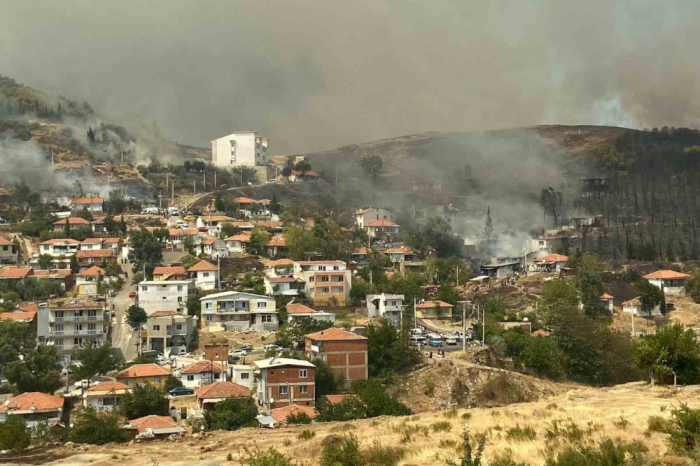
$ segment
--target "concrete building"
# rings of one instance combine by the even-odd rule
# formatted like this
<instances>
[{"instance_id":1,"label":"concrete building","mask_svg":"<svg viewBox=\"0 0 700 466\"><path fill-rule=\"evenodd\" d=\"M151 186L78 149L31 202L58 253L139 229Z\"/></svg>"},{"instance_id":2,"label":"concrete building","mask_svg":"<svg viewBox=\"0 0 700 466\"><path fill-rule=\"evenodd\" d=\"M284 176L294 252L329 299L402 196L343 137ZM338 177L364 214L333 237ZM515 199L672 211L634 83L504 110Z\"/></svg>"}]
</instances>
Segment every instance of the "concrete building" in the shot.
<instances>
[{"instance_id":1,"label":"concrete building","mask_svg":"<svg viewBox=\"0 0 700 466\"><path fill-rule=\"evenodd\" d=\"M241 233L228 237L223 241L226 243L228 252L232 254L240 253L239 254L245 253L247 246L250 242L250 234L246 232L241 232Z\"/></svg>"},{"instance_id":2,"label":"concrete building","mask_svg":"<svg viewBox=\"0 0 700 466\"><path fill-rule=\"evenodd\" d=\"M187 271L184 267L180 266L159 266L154 268L153 275L153 281L166 281L179 280L187 280L189 277Z\"/></svg>"},{"instance_id":3,"label":"concrete building","mask_svg":"<svg viewBox=\"0 0 700 466\"><path fill-rule=\"evenodd\" d=\"M83 406L86 408L91 407L99 412L108 412L117 411L120 398L132 390L130 387L120 382L103 382L84 391L83 396Z\"/></svg>"},{"instance_id":4,"label":"concrete building","mask_svg":"<svg viewBox=\"0 0 700 466\"><path fill-rule=\"evenodd\" d=\"M6 421L9 416L20 416L24 421L26 426L30 429L40 423L44 423L51 425L60 422L63 414L64 398L43 393L37 392L27 392L11 398L0 405L0 422Z\"/></svg>"},{"instance_id":5,"label":"concrete building","mask_svg":"<svg viewBox=\"0 0 700 466\"><path fill-rule=\"evenodd\" d=\"M53 259L50 268L61 269L65 269L70 268L70 258L75 255L80 248L80 242L73 239L51 239L39 244L39 252L34 254L30 263L32 269L41 269L42 267L39 262L39 255L48 255Z\"/></svg>"},{"instance_id":6,"label":"concrete building","mask_svg":"<svg viewBox=\"0 0 700 466\"><path fill-rule=\"evenodd\" d=\"M549 254L549 255L538 257L533 260L534 264L540 269L546 271L554 273L558 273L561 269L565 267L569 257L563 255L557 254Z\"/></svg>"},{"instance_id":7,"label":"concrete building","mask_svg":"<svg viewBox=\"0 0 700 466\"><path fill-rule=\"evenodd\" d=\"M217 266L207 261L203 260L191 267L188 271L190 278L194 280L196 289L203 290L213 290L218 288L218 282L219 270Z\"/></svg>"},{"instance_id":8,"label":"concrete building","mask_svg":"<svg viewBox=\"0 0 700 466\"><path fill-rule=\"evenodd\" d=\"M143 281L137 285L138 303L149 315L155 312L175 310L180 313L186 313L187 307L187 301L190 295L195 294L195 289L193 281L189 280L175 280L171 281Z\"/></svg>"},{"instance_id":9,"label":"concrete building","mask_svg":"<svg viewBox=\"0 0 700 466\"><path fill-rule=\"evenodd\" d=\"M304 339L305 353L309 358L320 358L329 364L333 372L341 376L347 381L368 379L368 338L339 328L332 328L306 335Z\"/></svg>"},{"instance_id":10,"label":"concrete building","mask_svg":"<svg viewBox=\"0 0 700 466\"><path fill-rule=\"evenodd\" d=\"M660 305L654 306L651 310L645 311L642 308L641 300L637 297L623 303L623 312L637 316L646 317L652 317L659 316L663 315Z\"/></svg>"},{"instance_id":11,"label":"concrete building","mask_svg":"<svg viewBox=\"0 0 700 466\"><path fill-rule=\"evenodd\" d=\"M177 355L187 351L194 338L194 332L196 327L196 323L193 317L173 311L158 311L149 315L147 321L147 342L146 347L150 350L155 350L162 354Z\"/></svg>"},{"instance_id":12,"label":"concrete building","mask_svg":"<svg viewBox=\"0 0 700 466\"><path fill-rule=\"evenodd\" d=\"M228 367L228 377L230 381L247 388L252 391L254 387L254 375L252 366L247 365L229 364Z\"/></svg>"},{"instance_id":13,"label":"concrete building","mask_svg":"<svg viewBox=\"0 0 700 466\"><path fill-rule=\"evenodd\" d=\"M226 168L239 167L243 166L250 167L263 166L268 165L268 139L260 136L254 131L239 131L211 141L212 153L212 163L217 167Z\"/></svg>"},{"instance_id":14,"label":"concrete building","mask_svg":"<svg viewBox=\"0 0 700 466\"><path fill-rule=\"evenodd\" d=\"M243 330L252 329L260 331L275 331L279 325L275 299L270 297L242 292L223 292L208 295L200 299L202 321L203 327L218 324L230 330Z\"/></svg>"},{"instance_id":15,"label":"concrete building","mask_svg":"<svg viewBox=\"0 0 700 466\"><path fill-rule=\"evenodd\" d=\"M65 365L70 364L72 351L90 342L97 347L106 343L111 321L110 313L104 309L102 304L88 299L77 299L72 301L64 300L55 301L47 305L39 306L37 314L37 340L39 345L54 345L58 353L63 359Z\"/></svg>"},{"instance_id":16,"label":"concrete building","mask_svg":"<svg viewBox=\"0 0 700 466\"><path fill-rule=\"evenodd\" d=\"M347 268L347 264L342 261L299 261L294 263L294 277L302 279L305 283L305 293L314 305L330 305L335 303L340 306L345 306L349 301L349 297L351 286L352 273Z\"/></svg>"},{"instance_id":17,"label":"concrete building","mask_svg":"<svg viewBox=\"0 0 700 466\"><path fill-rule=\"evenodd\" d=\"M521 262L504 262L502 263L494 263L480 266L480 272L482 276L488 276L497 279L501 279L513 274L521 269Z\"/></svg>"},{"instance_id":18,"label":"concrete building","mask_svg":"<svg viewBox=\"0 0 700 466\"><path fill-rule=\"evenodd\" d=\"M207 255L215 259L217 258L224 258L228 256L228 249L225 241L221 240L220 238L204 238L201 243L202 252Z\"/></svg>"},{"instance_id":19,"label":"concrete building","mask_svg":"<svg viewBox=\"0 0 700 466\"><path fill-rule=\"evenodd\" d=\"M397 326L400 324L401 314L403 306L404 295L390 294L381 293L383 294L367 295L366 297L368 317L373 318L380 318L385 319Z\"/></svg>"},{"instance_id":20,"label":"concrete building","mask_svg":"<svg viewBox=\"0 0 700 466\"><path fill-rule=\"evenodd\" d=\"M257 392L258 400L266 411L275 408L297 404L303 406L314 406L315 394L315 366L308 361L275 357L253 362L254 366L260 370L260 378Z\"/></svg>"},{"instance_id":21,"label":"concrete building","mask_svg":"<svg viewBox=\"0 0 700 466\"><path fill-rule=\"evenodd\" d=\"M390 221L386 220L376 220L369 223L365 228L367 231L369 237L374 238L393 235L400 233L400 225Z\"/></svg>"},{"instance_id":22,"label":"concrete building","mask_svg":"<svg viewBox=\"0 0 700 466\"><path fill-rule=\"evenodd\" d=\"M75 253L79 267L82 269L91 267L95 265L110 264L116 264L117 258L115 251L111 249L101 249L97 250L80 250Z\"/></svg>"},{"instance_id":23,"label":"concrete building","mask_svg":"<svg viewBox=\"0 0 700 466\"><path fill-rule=\"evenodd\" d=\"M416 307L416 315L418 318L439 319L451 319L454 306L446 302L439 300L433 301L426 301L419 303Z\"/></svg>"},{"instance_id":24,"label":"concrete building","mask_svg":"<svg viewBox=\"0 0 700 466\"><path fill-rule=\"evenodd\" d=\"M664 291L664 295L685 296L686 292L685 287L687 282L692 276L671 270L660 270L646 275L642 278L648 279L649 283Z\"/></svg>"},{"instance_id":25,"label":"concrete building","mask_svg":"<svg viewBox=\"0 0 700 466\"><path fill-rule=\"evenodd\" d=\"M275 296L281 295L286 296L297 296L304 291L306 285L304 281L291 276L273 277L265 276L264 281L266 295Z\"/></svg>"},{"instance_id":26,"label":"concrete building","mask_svg":"<svg viewBox=\"0 0 700 466\"><path fill-rule=\"evenodd\" d=\"M76 283L77 290L79 295L98 295L98 287L100 282L108 279L105 270L97 266L81 271L77 276Z\"/></svg>"}]
</instances>

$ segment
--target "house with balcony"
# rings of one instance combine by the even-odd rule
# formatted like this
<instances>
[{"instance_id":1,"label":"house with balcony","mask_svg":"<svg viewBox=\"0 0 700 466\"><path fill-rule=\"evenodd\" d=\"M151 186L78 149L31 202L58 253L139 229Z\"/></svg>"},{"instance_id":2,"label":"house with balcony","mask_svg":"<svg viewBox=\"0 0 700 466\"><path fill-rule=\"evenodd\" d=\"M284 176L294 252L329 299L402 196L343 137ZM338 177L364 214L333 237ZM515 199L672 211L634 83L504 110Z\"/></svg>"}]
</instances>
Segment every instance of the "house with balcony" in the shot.
<instances>
[{"instance_id":1,"label":"house with balcony","mask_svg":"<svg viewBox=\"0 0 700 466\"><path fill-rule=\"evenodd\" d=\"M83 406L86 408L91 407L99 412L112 412L118 409L120 398L133 389L120 382L111 382L104 382L88 388L83 394Z\"/></svg>"},{"instance_id":2,"label":"house with balcony","mask_svg":"<svg viewBox=\"0 0 700 466\"><path fill-rule=\"evenodd\" d=\"M207 360L201 360L182 369L178 375L184 387L193 389L218 382L226 381L227 377L227 372L222 363L214 362Z\"/></svg>"},{"instance_id":3,"label":"house with balcony","mask_svg":"<svg viewBox=\"0 0 700 466\"><path fill-rule=\"evenodd\" d=\"M28 267L5 267L0 274L0 280L5 281L14 281L16 282L23 281L27 278L34 275L33 270Z\"/></svg>"},{"instance_id":4,"label":"house with balcony","mask_svg":"<svg viewBox=\"0 0 700 466\"><path fill-rule=\"evenodd\" d=\"M665 295L681 296L685 296L686 292L686 286L687 282L691 277L690 275L670 270L658 270L658 271L645 275L643 278L648 280L650 284L655 286L663 291Z\"/></svg>"},{"instance_id":5,"label":"house with balcony","mask_svg":"<svg viewBox=\"0 0 700 466\"><path fill-rule=\"evenodd\" d=\"M9 399L0 405L0 423L6 421L9 416L18 416L22 418L28 428L32 428L36 426L40 423L45 423L50 426L60 422L63 414L64 398L43 393L37 392L26 392Z\"/></svg>"},{"instance_id":6,"label":"house with balcony","mask_svg":"<svg viewBox=\"0 0 700 466\"><path fill-rule=\"evenodd\" d=\"M66 217L68 218L58 220L52 224L52 229L54 232L61 231L68 232L73 229L77 229L83 227L87 227L91 228L91 222L87 220L80 217Z\"/></svg>"},{"instance_id":7,"label":"house with balcony","mask_svg":"<svg viewBox=\"0 0 700 466\"><path fill-rule=\"evenodd\" d=\"M87 250L99 250L103 249L103 238L87 238L80 243L80 250L86 251Z\"/></svg>"},{"instance_id":8,"label":"house with balcony","mask_svg":"<svg viewBox=\"0 0 700 466\"><path fill-rule=\"evenodd\" d=\"M294 260L283 258L285 259L280 259L269 262L265 265L265 274L270 277L292 276L294 268Z\"/></svg>"},{"instance_id":9,"label":"house with balcony","mask_svg":"<svg viewBox=\"0 0 700 466\"><path fill-rule=\"evenodd\" d=\"M137 285L137 291L138 303L149 315L155 312L175 310L179 313L186 314L187 306L187 301L190 295L195 294L195 287L193 281L189 280L173 280L171 281L143 281Z\"/></svg>"},{"instance_id":10,"label":"house with balcony","mask_svg":"<svg viewBox=\"0 0 700 466\"><path fill-rule=\"evenodd\" d=\"M382 293L382 294L367 295L366 298L368 317L373 318L379 318L387 320L396 326L400 325L401 315L403 308L404 295Z\"/></svg>"},{"instance_id":11,"label":"house with balcony","mask_svg":"<svg viewBox=\"0 0 700 466\"><path fill-rule=\"evenodd\" d=\"M113 250L111 249L96 249L92 250L78 250L75 255L79 266L82 269L91 267L97 265L116 264L117 258Z\"/></svg>"},{"instance_id":12,"label":"house with balcony","mask_svg":"<svg viewBox=\"0 0 700 466\"><path fill-rule=\"evenodd\" d=\"M398 218L396 213L380 208L370 208L358 209L354 215L356 226L363 229L367 229L370 223L374 221L386 221L393 222Z\"/></svg>"},{"instance_id":13,"label":"house with balcony","mask_svg":"<svg viewBox=\"0 0 700 466\"><path fill-rule=\"evenodd\" d=\"M301 279L305 282L305 287L304 291L306 295L311 301L313 305L334 305L345 306L349 301L352 273L347 268L347 264L342 261L334 261L298 261L294 263L294 277Z\"/></svg>"},{"instance_id":14,"label":"house with balcony","mask_svg":"<svg viewBox=\"0 0 700 466\"><path fill-rule=\"evenodd\" d=\"M264 282L266 294L270 296L277 296L281 295L286 296L298 296L305 288L305 283L303 280L290 276L275 277L265 276Z\"/></svg>"},{"instance_id":15,"label":"house with balcony","mask_svg":"<svg viewBox=\"0 0 700 466\"><path fill-rule=\"evenodd\" d=\"M266 254L270 257L277 257L280 255L287 253L288 249L284 236L280 234L272 236L268 242L265 246L265 250Z\"/></svg>"},{"instance_id":16,"label":"house with balcony","mask_svg":"<svg viewBox=\"0 0 700 466\"><path fill-rule=\"evenodd\" d=\"M52 262L48 268L59 269L66 269L70 268L70 263L71 257L79 251L80 247L80 242L71 238L63 239L56 238L46 241L39 244L39 251L33 255L30 264L32 269L39 269L46 268L41 265L39 261L39 256L51 256Z\"/></svg>"},{"instance_id":17,"label":"house with balcony","mask_svg":"<svg viewBox=\"0 0 700 466\"><path fill-rule=\"evenodd\" d=\"M406 248L400 247L398 248L390 248L383 251L384 254L388 256L393 264L398 264L404 262L412 262L416 260L417 256L414 252Z\"/></svg>"},{"instance_id":18,"label":"house with balcony","mask_svg":"<svg viewBox=\"0 0 700 466\"><path fill-rule=\"evenodd\" d=\"M315 396L315 365L308 361L302 360L275 357L252 362L254 366L260 371L257 393L258 399L265 411L295 404L302 406L314 406Z\"/></svg>"},{"instance_id":19,"label":"house with balcony","mask_svg":"<svg viewBox=\"0 0 700 466\"><path fill-rule=\"evenodd\" d=\"M70 300L66 299L52 302L48 305L40 305L37 312L37 340L39 345L53 345L63 360L65 365L70 364L72 351L90 343L96 346L100 346L106 343L110 328L111 320L110 313L104 309L102 303L96 302L89 299L78 299Z\"/></svg>"},{"instance_id":20,"label":"house with balcony","mask_svg":"<svg viewBox=\"0 0 700 466\"><path fill-rule=\"evenodd\" d=\"M193 317L172 310L170 311L159 311L151 313L148 317L146 325L146 349L157 351L162 354L176 355L187 350L193 341L196 324Z\"/></svg>"},{"instance_id":21,"label":"house with balcony","mask_svg":"<svg viewBox=\"0 0 700 466\"><path fill-rule=\"evenodd\" d=\"M394 235L400 233L400 225L390 221L386 220L376 220L369 223L366 228L369 237L374 238Z\"/></svg>"},{"instance_id":22,"label":"house with balcony","mask_svg":"<svg viewBox=\"0 0 700 466\"><path fill-rule=\"evenodd\" d=\"M212 294L200 298L202 326L220 325L229 330L244 330L251 329L261 331L272 331L277 330L279 324L275 298L250 293L230 291Z\"/></svg>"},{"instance_id":23,"label":"house with balcony","mask_svg":"<svg viewBox=\"0 0 700 466\"><path fill-rule=\"evenodd\" d=\"M4 238L0 237L0 264L17 264L19 260L19 250L16 245L12 242Z\"/></svg>"},{"instance_id":24,"label":"house with balcony","mask_svg":"<svg viewBox=\"0 0 700 466\"><path fill-rule=\"evenodd\" d=\"M218 266L211 263L205 260L203 260L193 266L187 271L191 279L193 279L195 284L195 288L201 290L213 290L218 287L217 283L218 283L219 270Z\"/></svg>"},{"instance_id":25,"label":"house with balcony","mask_svg":"<svg viewBox=\"0 0 700 466\"><path fill-rule=\"evenodd\" d=\"M103 212L104 199L98 196L89 196L87 197L83 197L73 198L71 202L71 210L77 211L80 210L86 210L92 212L99 213Z\"/></svg>"}]
</instances>

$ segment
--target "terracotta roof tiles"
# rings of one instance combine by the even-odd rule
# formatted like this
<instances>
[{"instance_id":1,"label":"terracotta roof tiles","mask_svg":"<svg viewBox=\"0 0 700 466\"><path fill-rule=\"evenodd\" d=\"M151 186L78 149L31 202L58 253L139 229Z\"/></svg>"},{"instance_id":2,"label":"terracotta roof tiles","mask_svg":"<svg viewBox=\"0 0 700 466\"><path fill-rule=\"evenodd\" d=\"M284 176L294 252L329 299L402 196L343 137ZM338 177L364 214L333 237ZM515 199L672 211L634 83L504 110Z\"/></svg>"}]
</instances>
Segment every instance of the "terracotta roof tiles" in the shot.
<instances>
[{"instance_id":1,"label":"terracotta roof tiles","mask_svg":"<svg viewBox=\"0 0 700 466\"><path fill-rule=\"evenodd\" d=\"M350 332L340 328L331 327L330 328L306 335L304 337L317 341L330 341L343 340L347 341L354 340L367 340L367 338L363 336Z\"/></svg>"},{"instance_id":2,"label":"terracotta roof tiles","mask_svg":"<svg viewBox=\"0 0 700 466\"><path fill-rule=\"evenodd\" d=\"M133 378L150 377L167 376L171 375L171 371L155 364L136 364L118 373L116 378Z\"/></svg>"},{"instance_id":3,"label":"terracotta roof tiles","mask_svg":"<svg viewBox=\"0 0 700 466\"><path fill-rule=\"evenodd\" d=\"M239 397L243 397L250 396L250 391L247 387L231 382L219 382L211 384L199 388L195 391L197 398L202 399L222 398Z\"/></svg>"}]
</instances>

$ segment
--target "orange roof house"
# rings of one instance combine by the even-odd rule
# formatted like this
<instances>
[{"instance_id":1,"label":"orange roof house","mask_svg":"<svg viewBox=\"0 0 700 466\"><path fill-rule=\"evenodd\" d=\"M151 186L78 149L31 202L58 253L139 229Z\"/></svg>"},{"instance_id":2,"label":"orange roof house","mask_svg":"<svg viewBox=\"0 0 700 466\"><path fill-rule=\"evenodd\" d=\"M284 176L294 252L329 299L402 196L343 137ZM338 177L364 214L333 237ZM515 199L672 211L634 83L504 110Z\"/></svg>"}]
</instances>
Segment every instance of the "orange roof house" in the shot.
<instances>
[{"instance_id":1,"label":"orange roof house","mask_svg":"<svg viewBox=\"0 0 700 466\"><path fill-rule=\"evenodd\" d=\"M79 197L77 198L73 198L71 202L74 205L83 205L102 204L104 201L104 199L100 197Z\"/></svg>"},{"instance_id":2,"label":"orange roof house","mask_svg":"<svg viewBox=\"0 0 700 466\"><path fill-rule=\"evenodd\" d=\"M187 431L169 416L151 415L129 421L128 425L135 427L138 429L139 434L152 434L155 436L168 436L174 434L182 434Z\"/></svg>"},{"instance_id":3,"label":"orange roof house","mask_svg":"<svg viewBox=\"0 0 700 466\"><path fill-rule=\"evenodd\" d=\"M64 398L38 392L27 392L11 398L0 405L0 417L6 417L8 414L34 416L39 413L43 413L53 417L56 422L60 419L64 404ZM33 421L33 418L28 419Z\"/></svg>"},{"instance_id":4,"label":"orange roof house","mask_svg":"<svg viewBox=\"0 0 700 466\"><path fill-rule=\"evenodd\" d=\"M661 270L648 274L643 277L648 280L686 280L691 278L691 276L687 274L682 273L671 270Z\"/></svg>"},{"instance_id":5,"label":"orange roof house","mask_svg":"<svg viewBox=\"0 0 700 466\"><path fill-rule=\"evenodd\" d=\"M563 255L557 254L550 254L545 256L534 259L533 262L538 263L548 263L567 262L568 258L568 257Z\"/></svg>"},{"instance_id":6,"label":"orange roof house","mask_svg":"<svg viewBox=\"0 0 700 466\"><path fill-rule=\"evenodd\" d=\"M0 275L0 279L23 279L29 276L33 275L33 270L28 267L9 267L4 269Z\"/></svg>"},{"instance_id":7,"label":"orange roof house","mask_svg":"<svg viewBox=\"0 0 700 466\"><path fill-rule=\"evenodd\" d=\"M188 272L201 272L218 271L218 267L205 260L203 260L192 266L189 270L188 268Z\"/></svg>"},{"instance_id":8,"label":"orange roof house","mask_svg":"<svg viewBox=\"0 0 700 466\"><path fill-rule=\"evenodd\" d=\"M314 341L336 341L341 340L345 341L360 340L367 340L367 338L361 335L340 328L332 327L327 329L306 335L304 337Z\"/></svg>"},{"instance_id":9,"label":"orange roof house","mask_svg":"<svg viewBox=\"0 0 700 466\"><path fill-rule=\"evenodd\" d=\"M179 374L184 375L205 374L203 373L210 374L214 373L219 374L225 372L221 364L213 363L207 360L201 360L181 370Z\"/></svg>"},{"instance_id":10,"label":"orange roof house","mask_svg":"<svg viewBox=\"0 0 700 466\"><path fill-rule=\"evenodd\" d=\"M295 404L284 406L284 407L274 409L270 411L270 416L274 418L277 422L282 423L286 422L287 418L293 415L298 415L303 414L307 415L311 420L318 416L314 408L307 406L302 406Z\"/></svg>"},{"instance_id":11,"label":"orange roof house","mask_svg":"<svg viewBox=\"0 0 700 466\"><path fill-rule=\"evenodd\" d=\"M124 383L129 386L137 384L150 383L156 385L162 385L171 374L170 370L154 364L136 364L118 373L116 377L117 381Z\"/></svg>"},{"instance_id":12,"label":"orange roof house","mask_svg":"<svg viewBox=\"0 0 700 466\"><path fill-rule=\"evenodd\" d=\"M287 304L286 309L288 314L292 315L297 314L312 314L316 312L315 310L311 308L300 303L293 303L291 304Z\"/></svg>"},{"instance_id":13,"label":"orange roof house","mask_svg":"<svg viewBox=\"0 0 700 466\"><path fill-rule=\"evenodd\" d=\"M82 271L77 275L80 277L94 277L105 276L106 274L105 270L100 267L96 266L92 266L92 267Z\"/></svg>"},{"instance_id":14,"label":"orange roof house","mask_svg":"<svg viewBox=\"0 0 700 466\"><path fill-rule=\"evenodd\" d=\"M90 225L90 221L80 217L67 217L69 218L59 220L53 223L54 226L59 226L59 227L67 225L71 226Z\"/></svg>"},{"instance_id":15,"label":"orange roof house","mask_svg":"<svg viewBox=\"0 0 700 466\"><path fill-rule=\"evenodd\" d=\"M388 227L399 226L399 225L393 222L386 220L376 220L371 222L367 225L370 227Z\"/></svg>"},{"instance_id":16,"label":"orange roof house","mask_svg":"<svg viewBox=\"0 0 700 466\"><path fill-rule=\"evenodd\" d=\"M153 276L155 280L163 280L183 278L187 278L187 271L184 267L180 266L160 266L154 268Z\"/></svg>"}]
</instances>

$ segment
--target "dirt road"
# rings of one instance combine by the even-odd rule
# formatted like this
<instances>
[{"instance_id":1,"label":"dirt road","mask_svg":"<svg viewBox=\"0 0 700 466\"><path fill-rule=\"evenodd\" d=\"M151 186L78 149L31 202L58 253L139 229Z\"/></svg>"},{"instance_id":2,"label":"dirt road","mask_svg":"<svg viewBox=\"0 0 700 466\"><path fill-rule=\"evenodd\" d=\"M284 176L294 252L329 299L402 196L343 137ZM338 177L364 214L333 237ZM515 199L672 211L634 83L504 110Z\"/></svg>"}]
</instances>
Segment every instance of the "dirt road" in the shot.
<instances>
[{"instance_id":1,"label":"dirt road","mask_svg":"<svg viewBox=\"0 0 700 466\"><path fill-rule=\"evenodd\" d=\"M137 354L138 332L133 330L130 325L126 322L126 310L131 304L132 300L128 294L136 289L132 285L132 264L124 264L120 266L128 275L125 279L125 284L123 288L112 300L110 304L113 305L116 315L112 320L112 345L121 355L123 360L127 361L135 358Z\"/></svg>"}]
</instances>

